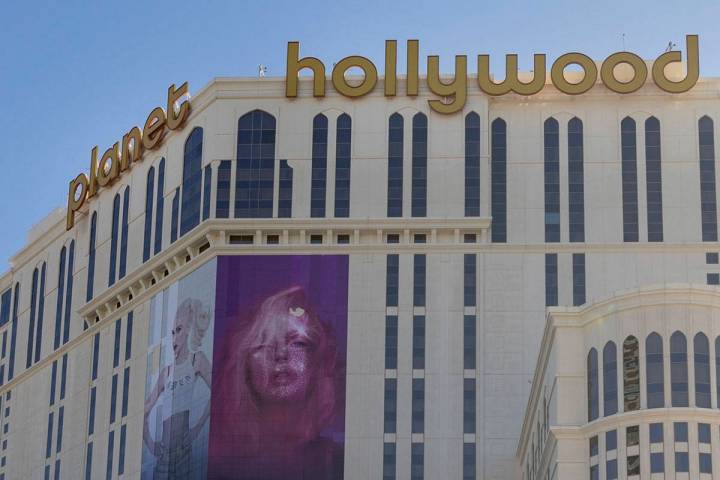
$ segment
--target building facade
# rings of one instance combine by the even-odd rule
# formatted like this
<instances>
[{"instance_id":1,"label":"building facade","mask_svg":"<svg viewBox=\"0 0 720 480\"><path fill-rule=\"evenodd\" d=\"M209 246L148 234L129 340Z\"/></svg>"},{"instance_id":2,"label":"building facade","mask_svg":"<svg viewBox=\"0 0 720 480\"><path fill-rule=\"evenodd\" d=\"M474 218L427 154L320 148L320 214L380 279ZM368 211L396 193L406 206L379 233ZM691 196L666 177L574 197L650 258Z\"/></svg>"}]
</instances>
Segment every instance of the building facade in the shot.
<instances>
[{"instance_id":1,"label":"building facade","mask_svg":"<svg viewBox=\"0 0 720 480\"><path fill-rule=\"evenodd\" d=\"M702 78L691 91L673 96L649 83L633 94L619 95L598 85L585 95L569 96L549 86L535 96L469 94L462 113L442 115L427 107L432 94L421 86L418 96L385 98L380 88L358 100L331 93L313 99L311 80L301 79L298 99L286 99L284 79L216 79L194 96L189 120L78 211L73 229L65 230L65 211L53 212L30 232L27 245L10 259L11 269L0 277L0 479L212 478L485 479L672 478L720 478L720 435L716 373L719 297L716 124L720 118L719 81Z\"/></svg>"}]
</instances>

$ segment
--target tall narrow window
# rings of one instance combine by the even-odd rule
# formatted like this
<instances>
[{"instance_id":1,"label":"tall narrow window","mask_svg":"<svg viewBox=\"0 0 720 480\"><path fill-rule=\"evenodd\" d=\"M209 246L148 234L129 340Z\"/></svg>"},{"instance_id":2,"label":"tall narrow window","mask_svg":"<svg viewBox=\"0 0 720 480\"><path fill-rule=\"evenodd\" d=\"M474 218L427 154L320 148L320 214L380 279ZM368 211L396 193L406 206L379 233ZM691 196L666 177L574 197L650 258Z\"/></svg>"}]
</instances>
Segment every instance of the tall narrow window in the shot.
<instances>
[{"instance_id":1,"label":"tall narrow window","mask_svg":"<svg viewBox=\"0 0 720 480\"><path fill-rule=\"evenodd\" d=\"M335 217L349 217L350 209L351 158L351 120L350 116L346 114L342 114L337 118L336 141L336 164L335 187Z\"/></svg>"},{"instance_id":2,"label":"tall narrow window","mask_svg":"<svg viewBox=\"0 0 720 480\"><path fill-rule=\"evenodd\" d=\"M685 335L677 330L671 337L670 342L671 374L672 407L689 407L688 382L687 343Z\"/></svg>"},{"instance_id":3,"label":"tall narrow window","mask_svg":"<svg viewBox=\"0 0 720 480\"><path fill-rule=\"evenodd\" d=\"M6 289L0 296L0 327L8 323L10 319L11 307L11 301L12 293L11 289ZM4 357L4 352L2 356Z\"/></svg>"},{"instance_id":4,"label":"tall narrow window","mask_svg":"<svg viewBox=\"0 0 720 480\"><path fill-rule=\"evenodd\" d=\"M160 252L162 248L163 219L164 205L164 187L165 165L165 160L163 157L159 164L158 171L157 194L157 198L155 220L154 255Z\"/></svg>"},{"instance_id":5,"label":"tall narrow window","mask_svg":"<svg viewBox=\"0 0 720 480\"><path fill-rule=\"evenodd\" d=\"M716 401L718 406L720 406L720 335L715 340L715 360L716 382Z\"/></svg>"},{"instance_id":6,"label":"tall narrow window","mask_svg":"<svg viewBox=\"0 0 720 480\"><path fill-rule=\"evenodd\" d=\"M621 160L622 182L623 218L623 237L625 242L635 242L639 241L638 219L639 215L638 210L637 162L636 139L636 123L632 118L627 117L621 121Z\"/></svg>"},{"instance_id":7,"label":"tall narrow window","mask_svg":"<svg viewBox=\"0 0 720 480\"><path fill-rule=\"evenodd\" d=\"M388 142L388 175L387 198L387 217L403 217L403 153L404 131L404 119L399 113L395 113L389 117Z\"/></svg>"},{"instance_id":8,"label":"tall narrow window","mask_svg":"<svg viewBox=\"0 0 720 480\"><path fill-rule=\"evenodd\" d=\"M182 186L182 192L180 226L180 236L182 236L199 224L200 218L201 185L202 177L202 167L203 129L199 127L195 127L191 132L186 140L184 148Z\"/></svg>"},{"instance_id":9,"label":"tall narrow window","mask_svg":"<svg viewBox=\"0 0 720 480\"><path fill-rule=\"evenodd\" d=\"M35 362L39 361L42 342L42 335L44 311L45 284L46 270L46 264L44 261L38 272L37 268L33 271L31 300L30 318L27 349L26 368L28 368Z\"/></svg>"},{"instance_id":10,"label":"tall narrow window","mask_svg":"<svg viewBox=\"0 0 720 480\"><path fill-rule=\"evenodd\" d=\"M424 443L411 443L411 465L410 480L424 480Z\"/></svg>"},{"instance_id":11,"label":"tall narrow window","mask_svg":"<svg viewBox=\"0 0 720 480\"><path fill-rule=\"evenodd\" d=\"M424 378L412 378L411 417L411 433L424 433L424 409L425 397Z\"/></svg>"},{"instance_id":12,"label":"tall narrow window","mask_svg":"<svg viewBox=\"0 0 720 480\"><path fill-rule=\"evenodd\" d=\"M587 359L587 387L588 409L588 421L593 421L599 417L599 389L598 366L598 354L596 349L592 348L589 353Z\"/></svg>"},{"instance_id":13,"label":"tall narrow window","mask_svg":"<svg viewBox=\"0 0 720 480\"><path fill-rule=\"evenodd\" d=\"M97 218L97 212L93 212L91 217L89 237L89 244L88 263L86 293L86 303L93 299L94 292L95 261L96 249L96 240Z\"/></svg>"},{"instance_id":14,"label":"tall narrow window","mask_svg":"<svg viewBox=\"0 0 720 480\"><path fill-rule=\"evenodd\" d=\"M64 294L66 251L66 247L62 247L59 260L58 285L57 291L56 312L54 338L54 348L57 349L60 343L61 335L62 322Z\"/></svg>"},{"instance_id":15,"label":"tall narrow window","mask_svg":"<svg viewBox=\"0 0 720 480\"><path fill-rule=\"evenodd\" d=\"M208 165L204 168L203 191L203 202L202 221L207 220L210 216L211 199L212 181L212 167Z\"/></svg>"},{"instance_id":16,"label":"tall narrow window","mask_svg":"<svg viewBox=\"0 0 720 480\"><path fill-rule=\"evenodd\" d=\"M695 384L695 406L701 408L711 408L710 372L710 366L709 343L708 338L702 333L697 333L694 338L694 362Z\"/></svg>"},{"instance_id":17,"label":"tall narrow window","mask_svg":"<svg viewBox=\"0 0 720 480\"><path fill-rule=\"evenodd\" d=\"M396 433L397 400L397 378L386 378L384 386L384 433Z\"/></svg>"},{"instance_id":18,"label":"tall narrow window","mask_svg":"<svg viewBox=\"0 0 720 480\"><path fill-rule=\"evenodd\" d=\"M113 205L111 235L110 253L109 260L109 268L108 287L112 286L115 282L116 277L117 257L118 234L120 218L120 196L119 193L114 196Z\"/></svg>"},{"instance_id":19,"label":"tall narrow window","mask_svg":"<svg viewBox=\"0 0 720 480\"><path fill-rule=\"evenodd\" d=\"M655 242L663 242L662 182L661 165L661 144L660 123L656 117L649 117L645 123L646 176L647 188L647 211L648 233L648 241Z\"/></svg>"},{"instance_id":20,"label":"tall narrow window","mask_svg":"<svg viewBox=\"0 0 720 480\"><path fill-rule=\"evenodd\" d=\"M507 156L507 149L506 142L507 128L506 123L502 118L497 118L492 122L491 131L491 214L492 218L491 233L491 239L493 243L505 243L507 240L507 168L506 164Z\"/></svg>"},{"instance_id":21,"label":"tall narrow window","mask_svg":"<svg viewBox=\"0 0 720 480\"><path fill-rule=\"evenodd\" d=\"M476 299L477 295L476 291L477 285L476 279L477 273L477 258L475 254L464 254L464 306L476 306Z\"/></svg>"},{"instance_id":22,"label":"tall narrow window","mask_svg":"<svg viewBox=\"0 0 720 480\"><path fill-rule=\"evenodd\" d=\"M128 242L129 224L129 209L130 187L126 187L123 196L123 203L122 224L121 229L120 250L119 271L118 278L123 279L126 273L127 255Z\"/></svg>"},{"instance_id":23,"label":"tall narrow window","mask_svg":"<svg viewBox=\"0 0 720 480\"><path fill-rule=\"evenodd\" d=\"M586 301L586 282L585 259L585 254L581 253L574 253L572 257L573 263L573 305L578 306L583 305Z\"/></svg>"},{"instance_id":24,"label":"tall narrow window","mask_svg":"<svg viewBox=\"0 0 720 480\"><path fill-rule=\"evenodd\" d=\"M464 385L463 392L463 434L476 434L476 378L463 378Z\"/></svg>"},{"instance_id":25,"label":"tall narrow window","mask_svg":"<svg viewBox=\"0 0 720 480\"><path fill-rule=\"evenodd\" d=\"M647 384L647 408L662 408L665 406L664 395L664 369L663 346L662 339L659 334L652 332L646 339L646 370Z\"/></svg>"},{"instance_id":26,"label":"tall narrow window","mask_svg":"<svg viewBox=\"0 0 720 480\"><path fill-rule=\"evenodd\" d=\"M411 201L411 213L413 217L425 217L427 213L427 116L422 113L418 113L413 117L412 130L412 178Z\"/></svg>"},{"instance_id":27,"label":"tall narrow window","mask_svg":"<svg viewBox=\"0 0 720 480\"><path fill-rule=\"evenodd\" d=\"M155 171L154 167L151 167L148 172L146 180L146 196L144 226L143 258L143 262L145 262L150 258L152 237L152 221L153 203L155 175Z\"/></svg>"},{"instance_id":28,"label":"tall narrow window","mask_svg":"<svg viewBox=\"0 0 720 480\"><path fill-rule=\"evenodd\" d=\"M236 171L234 217L239 218L271 218L273 213L273 194L276 122L275 118L266 112L259 110L255 110L242 116L238 122L237 164Z\"/></svg>"},{"instance_id":29,"label":"tall narrow window","mask_svg":"<svg viewBox=\"0 0 720 480\"><path fill-rule=\"evenodd\" d=\"M18 281L15 285L13 296L13 305L12 316L11 333L10 350L8 364L8 381L12 380L14 375L16 345L18 321L19 309L20 284Z\"/></svg>"},{"instance_id":30,"label":"tall narrow window","mask_svg":"<svg viewBox=\"0 0 720 480\"><path fill-rule=\"evenodd\" d=\"M545 256L545 306L558 306L558 266L557 253L547 253Z\"/></svg>"},{"instance_id":31,"label":"tall narrow window","mask_svg":"<svg viewBox=\"0 0 720 480\"><path fill-rule=\"evenodd\" d=\"M292 167L290 167L287 160L280 160L279 182L278 217L281 218L292 218L293 170Z\"/></svg>"},{"instance_id":32,"label":"tall narrow window","mask_svg":"<svg viewBox=\"0 0 720 480\"><path fill-rule=\"evenodd\" d=\"M718 241L717 220L716 172L715 164L714 131L714 126L713 121L709 116L704 116L698 120L700 185L702 237L703 241Z\"/></svg>"},{"instance_id":33,"label":"tall narrow window","mask_svg":"<svg viewBox=\"0 0 720 480\"><path fill-rule=\"evenodd\" d=\"M560 242L560 186L559 141L559 124L556 119L551 117L544 121L544 188L545 218L545 242Z\"/></svg>"},{"instance_id":34,"label":"tall narrow window","mask_svg":"<svg viewBox=\"0 0 720 480\"><path fill-rule=\"evenodd\" d=\"M634 411L640 409L640 381L639 358L639 343L636 337L628 336L623 343L623 384L624 388L623 392L624 408L624 412Z\"/></svg>"},{"instance_id":35,"label":"tall narrow window","mask_svg":"<svg viewBox=\"0 0 720 480\"><path fill-rule=\"evenodd\" d=\"M232 162L229 160L224 160L219 163L218 169L216 191L216 205L215 218L228 218L230 211L230 197L231 175Z\"/></svg>"},{"instance_id":36,"label":"tall narrow window","mask_svg":"<svg viewBox=\"0 0 720 480\"><path fill-rule=\"evenodd\" d=\"M414 254L414 265L413 302L413 306L425 306L426 296L426 256L423 254Z\"/></svg>"},{"instance_id":37,"label":"tall narrow window","mask_svg":"<svg viewBox=\"0 0 720 480\"><path fill-rule=\"evenodd\" d=\"M327 168L328 118L322 114L317 114L313 120L312 148L311 185L311 217L325 217L326 192Z\"/></svg>"},{"instance_id":38,"label":"tall narrow window","mask_svg":"<svg viewBox=\"0 0 720 480\"><path fill-rule=\"evenodd\" d=\"M480 116L475 112L470 112L465 118L465 217L475 217L480 216L480 139L481 135L480 126Z\"/></svg>"},{"instance_id":39,"label":"tall narrow window","mask_svg":"<svg viewBox=\"0 0 720 480\"><path fill-rule=\"evenodd\" d=\"M463 443L463 480L476 480L476 447L475 443Z\"/></svg>"},{"instance_id":40,"label":"tall narrow window","mask_svg":"<svg viewBox=\"0 0 720 480\"><path fill-rule=\"evenodd\" d=\"M383 473L382 480L395 480L396 478L395 469L396 471L396 444L391 442L385 442L383 445Z\"/></svg>"},{"instance_id":41,"label":"tall narrow window","mask_svg":"<svg viewBox=\"0 0 720 480\"><path fill-rule=\"evenodd\" d=\"M569 194L568 198L569 210L569 238L570 242L585 242L584 228L585 224L584 205L584 148L583 123L579 118L575 117L568 122L568 170Z\"/></svg>"},{"instance_id":42,"label":"tall narrow window","mask_svg":"<svg viewBox=\"0 0 720 480\"><path fill-rule=\"evenodd\" d=\"M170 240L172 244L177 240L178 234L178 218L179 208L180 190L179 186L175 191L172 202L171 221L171 238Z\"/></svg>"},{"instance_id":43,"label":"tall narrow window","mask_svg":"<svg viewBox=\"0 0 720 480\"><path fill-rule=\"evenodd\" d=\"M603 350L603 384L604 390L603 394L604 402L604 416L608 416L617 413L617 350L614 342L610 341L605 346Z\"/></svg>"},{"instance_id":44,"label":"tall narrow window","mask_svg":"<svg viewBox=\"0 0 720 480\"><path fill-rule=\"evenodd\" d=\"M412 351L412 369L425 369L425 341L426 337L425 332L425 316L421 315L415 315L413 318L413 328L412 332L413 336Z\"/></svg>"}]
</instances>

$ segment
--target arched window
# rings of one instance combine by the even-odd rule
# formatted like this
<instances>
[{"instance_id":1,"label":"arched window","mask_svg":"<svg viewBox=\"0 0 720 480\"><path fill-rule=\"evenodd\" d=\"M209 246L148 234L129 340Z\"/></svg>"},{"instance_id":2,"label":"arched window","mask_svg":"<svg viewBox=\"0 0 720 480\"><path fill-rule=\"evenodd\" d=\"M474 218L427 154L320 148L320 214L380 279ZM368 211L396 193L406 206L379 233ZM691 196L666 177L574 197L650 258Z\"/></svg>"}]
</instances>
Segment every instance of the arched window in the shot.
<instances>
[{"instance_id":1,"label":"arched window","mask_svg":"<svg viewBox=\"0 0 720 480\"><path fill-rule=\"evenodd\" d=\"M46 278L46 263L43 262L39 271L36 267L33 272L31 296L30 317L27 348L26 368L28 368L35 362L39 361L42 338L44 311L44 305Z\"/></svg>"},{"instance_id":2,"label":"arched window","mask_svg":"<svg viewBox=\"0 0 720 480\"><path fill-rule=\"evenodd\" d=\"M200 208L202 173L201 163L202 165L203 129L199 127L195 127L191 132L186 140L184 148L182 188L182 194L180 216L180 235L183 235L199 224L200 218Z\"/></svg>"},{"instance_id":3,"label":"arched window","mask_svg":"<svg viewBox=\"0 0 720 480\"><path fill-rule=\"evenodd\" d=\"M402 217L403 213L403 181L404 119L399 113L394 113L389 117L388 140L388 174L387 197L387 217Z\"/></svg>"},{"instance_id":4,"label":"arched window","mask_svg":"<svg viewBox=\"0 0 720 480\"><path fill-rule=\"evenodd\" d=\"M59 262L58 281L56 305L56 312L54 336L54 348L57 349L60 343L62 323L63 303L64 299L65 279L66 254L67 250L64 245L60 251Z\"/></svg>"},{"instance_id":5,"label":"arched window","mask_svg":"<svg viewBox=\"0 0 720 480\"><path fill-rule=\"evenodd\" d=\"M313 120L312 147L312 157L311 200L311 217L325 217L326 195L327 167L328 120L327 117L322 114L317 114Z\"/></svg>"},{"instance_id":6,"label":"arched window","mask_svg":"<svg viewBox=\"0 0 720 480\"><path fill-rule=\"evenodd\" d=\"M129 223L128 225L129 211L130 188L129 186L125 188L123 196L123 208L120 247L119 279L123 279L126 273L128 238L128 231Z\"/></svg>"},{"instance_id":7,"label":"arched window","mask_svg":"<svg viewBox=\"0 0 720 480\"><path fill-rule=\"evenodd\" d=\"M492 122L491 129L491 214L492 218L491 233L491 239L493 243L505 243L507 240L507 168L506 164L507 154L507 129L506 122L501 118L497 118Z\"/></svg>"},{"instance_id":8,"label":"arched window","mask_svg":"<svg viewBox=\"0 0 720 480\"><path fill-rule=\"evenodd\" d=\"M718 241L717 222L716 172L715 167L714 130L713 120L709 116L704 116L698 120L700 184L701 216L702 228L702 241Z\"/></svg>"},{"instance_id":9,"label":"arched window","mask_svg":"<svg viewBox=\"0 0 720 480\"><path fill-rule=\"evenodd\" d=\"M480 140L481 136L480 127L480 116L475 112L469 112L465 118L465 217L475 217L480 216Z\"/></svg>"},{"instance_id":10,"label":"arched window","mask_svg":"<svg viewBox=\"0 0 720 480\"><path fill-rule=\"evenodd\" d=\"M697 333L694 338L694 362L695 384L695 406L701 408L711 408L710 372L709 343L708 338L702 333Z\"/></svg>"},{"instance_id":11,"label":"arched window","mask_svg":"<svg viewBox=\"0 0 720 480\"><path fill-rule=\"evenodd\" d=\"M8 362L8 381L12 380L14 376L15 355L16 349L17 331L18 323L19 307L20 283L16 282L13 295L13 303L10 345L10 350Z\"/></svg>"},{"instance_id":12,"label":"arched window","mask_svg":"<svg viewBox=\"0 0 720 480\"><path fill-rule=\"evenodd\" d=\"M111 234L111 241L109 261L109 268L108 287L112 286L115 282L116 277L117 257L118 232L119 228L120 212L120 196L119 193L115 195L113 202Z\"/></svg>"},{"instance_id":13,"label":"arched window","mask_svg":"<svg viewBox=\"0 0 720 480\"><path fill-rule=\"evenodd\" d=\"M425 217L427 213L427 131L428 127L427 122L427 116L422 113L418 113L413 117L412 128L412 163L411 216L416 217Z\"/></svg>"},{"instance_id":14,"label":"arched window","mask_svg":"<svg viewBox=\"0 0 720 480\"><path fill-rule=\"evenodd\" d=\"M560 242L560 179L559 156L559 124L557 120L551 117L544 121L544 191L545 213L544 221L545 223L545 242Z\"/></svg>"},{"instance_id":15,"label":"arched window","mask_svg":"<svg viewBox=\"0 0 720 480\"><path fill-rule=\"evenodd\" d=\"M631 117L625 117L621 123L621 155L622 189L623 213L623 237L625 242L635 242L639 241L638 219L638 195L637 176L636 123Z\"/></svg>"},{"instance_id":16,"label":"arched window","mask_svg":"<svg viewBox=\"0 0 720 480\"><path fill-rule=\"evenodd\" d=\"M152 224L153 202L154 191L155 173L154 167L151 167L148 172L146 180L146 200L145 207L144 230L143 255L143 262L147 261L150 257L152 236Z\"/></svg>"},{"instance_id":17,"label":"arched window","mask_svg":"<svg viewBox=\"0 0 720 480\"><path fill-rule=\"evenodd\" d=\"M662 181L661 164L661 145L660 122L656 117L649 117L645 123L646 176L647 189L647 211L648 233L648 241L659 242L663 241Z\"/></svg>"},{"instance_id":18,"label":"arched window","mask_svg":"<svg viewBox=\"0 0 720 480\"><path fill-rule=\"evenodd\" d=\"M352 122L349 115L343 113L337 118L336 125L336 163L335 186L335 208L334 216L338 218L349 217L350 209L351 160L351 130Z\"/></svg>"},{"instance_id":19,"label":"arched window","mask_svg":"<svg viewBox=\"0 0 720 480\"><path fill-rule=\"evenodd\" d=\"M89 240L89 251L87 280L86 293L86 302L92 300L94 292L94 281L95 259L96 239L97 217L97 213L95 210L91 217Z\"/></svg>"},{"instance_id":20,"label":"arched window","mask_svg":"<svg viewBox=\"0 0 720 480\"><path fill-rule=\"evenodd\" d=\"M687 343L685 335L677 330L671 337L670 341L671 375L672 407L687 407L689 404L688 391L688 374L687 351Z\"/></svg>"},{"instance_id":21,"label":"arched window","mask_svg":"<svg viewBox=\"0 0 720 480\"><path fill-rule=\"evenodd\" d=\"M162 248L163 219L164 205L164 187L165 165L165 158L161 158L158 169L157 196L155 219L155 221L154 255L160 252Z\"/></svg>"},{"instance_id":22,"label":"arched window","mask_svg":"<svg viewBox=\"0 0 720 480\"><path fill-rule=\"evenodd\" d=\"M623 379L624 391L623 395L625 412L632 411L640 409L640 380L639 357L639 343L636 337L628 336L623 343Z\"/></svg>"},{"instance_id":23,"label":"arched window","mask_svg":"<svg viewBox=\"0 0 720 480\"><path fill-rule=\"evenodd\" d=\"M579 118L575 117L568 122L568 171L569 193L568 201L569 205L569 238L570 242L584 242L584 154L583 123Z\"/></svg>"},{"instance_id":24,"label":"arched window","mask_svg":"<svg viewBox=\"0 0 720 480\"><path fill-rule=\"evenodd\" d=\"M255 110L242 116L238 121L237 162L236 172L234 217L239 218L271 218L273 213L273 198L276 121L274 117L268 113L260 110Z\"/></svg>"},{"instance_id":25,"label":"arched window","mask_svg":"<svg viewBox=\"0 0 720 480\"><path fill-rule=\"evenodd\" d=\"M70 325L70 319L72 310L73 284L74 259L75 247L75 241L71 240L68 252L67 270L66 293L65 307L62 342L63 345L69 341Z\"/></svg>"},{"instance_id":26,"label":"arched window","mask_svg":"<svg viewBox=\"0 0 720 480\"><path fill-rule=\"evenodd\" d=\"M665 406L664 397L664 368L663 345L661 336L653 332L646 339L646 366L647 388L647 408L662 408Z\"/></svg>"},{"instance_id":27,"label":"arched window","mask_svg":"<svg viewBox=\"0 0 720 480\"><path fill-rule=\"evenodd\" d=\"M587 359L587 385L588 407L588 421L593 421L599 417L599 389L598 366L598 354L596 349L592 348L589 353Z\"/></svg>"},{"instance_id":28,"label":"arched window","mask_svg":"<svg viewBox=\"0 0 720 480\"><path fill-rule=\"evenodd\" d=\"M612 415L617 413L618 404L617 391L617 351L615 343L611 341L605 345L603 352L603 380L604 416Z\"/></svg>"}]
</instances>

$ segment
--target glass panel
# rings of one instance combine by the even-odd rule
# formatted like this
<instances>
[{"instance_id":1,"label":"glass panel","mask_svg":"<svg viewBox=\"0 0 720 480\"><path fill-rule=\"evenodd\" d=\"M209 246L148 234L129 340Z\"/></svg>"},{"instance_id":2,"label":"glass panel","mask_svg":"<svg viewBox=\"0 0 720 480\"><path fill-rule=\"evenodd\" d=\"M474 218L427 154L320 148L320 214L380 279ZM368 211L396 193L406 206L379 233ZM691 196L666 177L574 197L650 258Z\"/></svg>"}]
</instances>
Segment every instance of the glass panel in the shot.
<instances>
[{"instance_id":1,"label":"glass panel","mask_svg":"<svg viewBox=\"0 0 720 480\"><path fill-rule=\"evenodd\" d=\"M638 222L638 195L637 178L636 123L632 118L627 117L621 121L621 145L622 189L623 213L623 229L625 242L637 242L639 239Z\"/></svg>"},{"instance_id":2,"label":"glass panel","mask_svg":"<svg viewBox=\"0 0 720 480\"><path fill-rule=\"evenodd\" d=\"M647 408L660 408L664 407L664 363L662 338L656 333L651 333L646 339L647 399Z\"/></svg>"},{"instance_id":3,"label":"glass panel","mask_svg":"<svg viewBox=\"0 0 720 480\"><path fill-rule=\"evenodd\" d=\"M465 217L475 217L480 215L480 141L481 137L480 124L480 118L478 114L474 112L470 112L465 118Z\"/></svg>"},{"instance_id":4,"label":"glass panel","mask_svg":"<svg viewBox=\"0 0 720 480\"><path fill-rule=\"evenodd\" d=\"M491 240L495 243L503 243L507 241L507 173L506 159L507 153L506 140L507 128L506 123L503 119L499 118L492 121L491 132L491 215L493 219L491 229Z\"/></svg>"},{"instance_id":5,"label":"glass panel","mask_svg":"<svg viewBox=\"0 0 720 480\"><path fill-rule=\"evenodd\" d=\"M645 123L646 176L647 188L647 211L648 233L648 241L653 242L663 242L663 216L661 158L661 146L660 123L656 117L649 117Z\"/></svg>"},{"instance_id":6,"label":"glass panel","mask_svg":"<svg viewBox=\"0 0 720 480\"><path fill-rule=\"evenodd\" d=\"M388 174L387 197L387 217L402 217L403 187L403 167L404 119L400 114L395 113L389 117L388 142Z\"/></svg>"},{"instance_id":7,"label":"glass panel","mask_svg":"<svg viewBox=\"0 0 720 480\"><path fill-rule=\"evenodd\" d=\"M675 332L672 336L670 342L671 372L672 402L672 407L686 407L689 405L688 392L688 376L687 353L687 344L685 336L680 332Z\"/></svg>"},{"instance_id":8,"label":"glass panel","mask_svg":"<svg viewBox=\"0 0 720 480\"><path fill-rule=\"evenodd\" d=\"M624 394L624 411L626 412L640 409L640 387L639 364L639 344L637 338L630 336L623 342L623 372Z\"/></svg>"},{"instance_id":9,"label":"glass panel","mask_svg":"<svg viewBox=\"0 0 720 480\"><path fill-rule=\"evenodd\" d=\"M604 406L604 416L608 416L617 413L617 354L614 342L608 342L604 348L603 353L603 366Z\"/></svg>"},{"instance_id":10,"label":"glass panel","mask_svg":"<svg viewBox=\"0 0 720 480\"><path fill-rule=\"evenodd\" d=\"M560 185L559 140L559 126L558 121L551 117L544 121L544 193L545 215L545 242L560 242Z\"/></svg>"}]
</instances>

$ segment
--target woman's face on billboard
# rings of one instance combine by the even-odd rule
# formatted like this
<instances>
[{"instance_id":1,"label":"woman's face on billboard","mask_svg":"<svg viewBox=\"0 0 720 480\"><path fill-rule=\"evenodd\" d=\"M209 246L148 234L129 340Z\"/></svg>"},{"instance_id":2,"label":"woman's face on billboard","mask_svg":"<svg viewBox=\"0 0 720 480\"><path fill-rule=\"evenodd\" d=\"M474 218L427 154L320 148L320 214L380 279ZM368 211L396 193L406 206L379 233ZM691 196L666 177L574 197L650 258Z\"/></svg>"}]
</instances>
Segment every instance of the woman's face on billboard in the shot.
<instances>
[{"instance_id":1,"label":"woman's face on billboard","mask_svg":"<svg viewBox=\"0 0 720 480\"><path fill-rule=\"evenodd\" d=\"M262 334L250 351L249 366L249 375L252 388L261 401L271 403L296 402L306 399L311 381L311 354L312 346L308 334L308 317L301 311L266 319Z\"/></svg>"}]
</instances>

